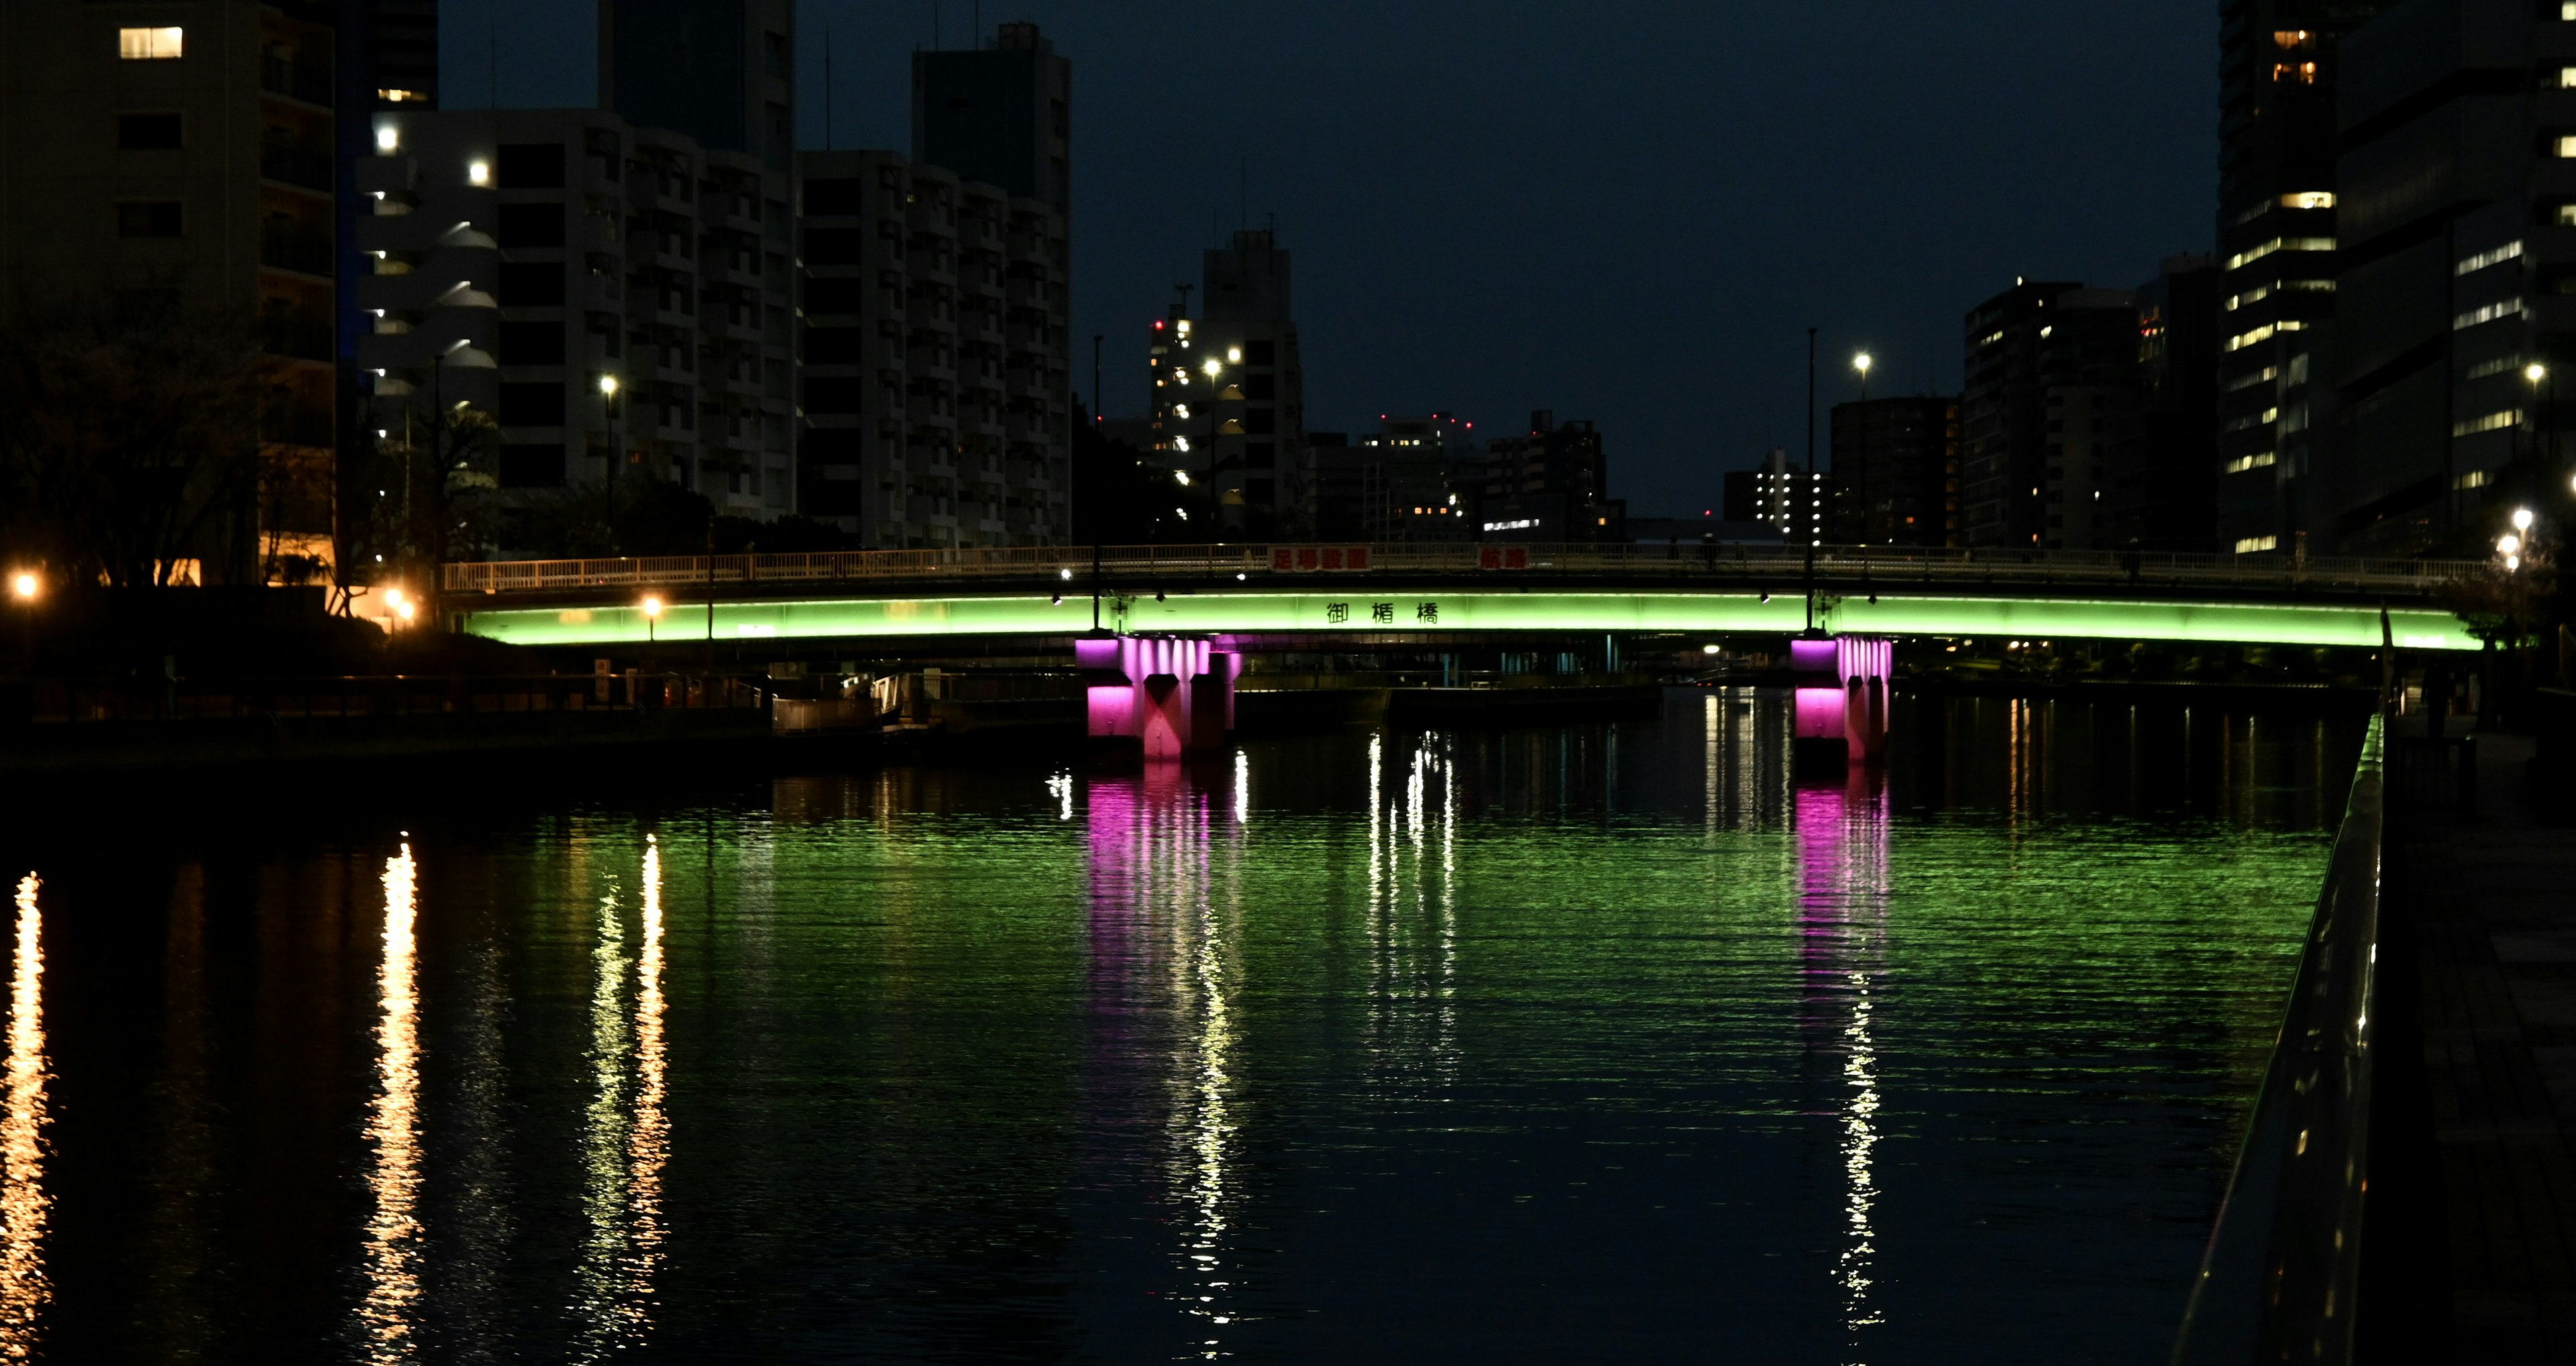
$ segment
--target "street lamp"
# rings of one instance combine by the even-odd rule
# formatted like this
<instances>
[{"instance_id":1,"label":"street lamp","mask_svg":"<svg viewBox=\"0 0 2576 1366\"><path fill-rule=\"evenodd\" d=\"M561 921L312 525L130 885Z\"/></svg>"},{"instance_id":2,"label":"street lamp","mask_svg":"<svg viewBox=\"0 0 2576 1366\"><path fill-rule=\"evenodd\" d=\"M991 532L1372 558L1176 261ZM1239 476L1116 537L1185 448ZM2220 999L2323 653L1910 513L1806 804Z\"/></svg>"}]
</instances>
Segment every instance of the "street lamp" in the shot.
<instances>
[{"instance_id":1,"label":"street lamp","mask_svg":"<svg viewBox=\"0 0 2576 1366\"><path fill-rule=\"evenodd\" d=\"M1860 352L1853 358L1852 365L1859 377L1861 402L1867 403L1867 386L1870 371L1874 362L1872 356L1866 352Z\"/></svg>"},{"instance_id":2,"label":"street lamp","mask_svg":"<svg viewBox=\"0 0 2576 1366\"><path fill-rule=\"evenodd\" d=\"M659 596L649 595L643 599L641 606L647 621L648 631L648 643L655 639L655 627L665 605Z\"/></svg>"},{"instance_id":3,"label":"street lamp","mask_svg":"<svg viewBox=\"0 0 2576 1366\"><path fill-rule=\"evenodd\" d=\"M13 575L11 581L11 594L22 603L31 603L40 593L40 580L34 572L21 570Z\"/></svg>"}]
</instances>

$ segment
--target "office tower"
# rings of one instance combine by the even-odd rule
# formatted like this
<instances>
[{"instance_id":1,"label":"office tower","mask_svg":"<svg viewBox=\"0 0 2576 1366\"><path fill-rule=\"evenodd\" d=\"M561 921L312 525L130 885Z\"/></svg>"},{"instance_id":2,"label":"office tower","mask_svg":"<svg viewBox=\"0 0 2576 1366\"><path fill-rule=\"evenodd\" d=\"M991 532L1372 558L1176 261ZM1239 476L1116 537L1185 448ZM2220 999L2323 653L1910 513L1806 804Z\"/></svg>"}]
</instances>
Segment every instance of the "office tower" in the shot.
<instances>
[{"instance_id":1,"label":"office tower","mask_svg":"<svg viewBox=\"0 0 2576 1366\"><path fill-rule=\"evenodd\" d=\"M2045 534L2043 491L2047 474L2046 396L2042 373L2042 353L2058 295L2081 288L2080 282L2017 280L2015 286L1972 309L1965 319L1965 384L1961 402L1962 435L1959 545L2038 547Z\"/></svg>"},{"instance_id":2,"label":"office tower","mask_svg":"<svg viewBox=\"0 0 2576 1366\"><path fill-rule=\"evenodd\" d=\"M636 129L605 110L379 112L370 156L356 174L375 211L360 221L359 242L376 264L359 293L376 331L362 341L359 362L374 374L374 426L384 440L429 445L427 416L436 405L471 404L499 425L490 478L514 507L544 499L541 490L667 480L706 494L720 512L770 519L797 506L792 457L792 232L788 178L747 153L707 150L670 130Z\"/></svg>"},{"instance_id":3,"label":"office tower","mask_svg":"<svg viewBox=\"0 0 2576 1366\"><path fill-rule=\"evenodd\" d=\"M2050 308L2051 321L2043 327L2039 354L2044 418L2040 485L2040 545L2046 549L2100 550L2109 544L2109 515L2105 503L2114 450L2123 433L2135 425L2137 409L2138 328L2135 296L2126 290L2072 289L2059 294Z\"/></svg>"},{"instance_id":4,"label":"office tower","mask_svg":"<svg viewBox=\"0 0 2576 1366\"><path fill-rule=\"evenodd\" d=\"M1606 496L1606 462L1602 439L1592 420L1573 420L1559 424L1550 410L1534 410L1525 435L1493 439L1488 443L1476 520L1482 539L1566 543L1618 542L1624 539L1625 504Z\"/></svg>"},{"instance_id":5,"label":"office tower","mask_svg":"<svg viewBox=\"0 0 2576 1366\"><path fill-rule=\"evenodd\" d=\"M1066 386L1064 219L1044 203L880 150L800 152L804 427L799 454L806 515L833 522L871 548L989 547L1062 543L1070 534L1071 397Z\"/></svg>"},{"instance_id":6,"label":"office tower","mask_svg":"<svg viewBox=\"0 0 2576 1366\"><path fill-rule=\"evenodd\" d=\"M794 6L791 0L598 0L598 108L615 112L631 127L663 129L681 134L703 151L748 154L770 171L789 172L793 150L794 68Z\"/></svg>"},{"instance_id":7,"label":"office tower","mask_svg":"<svg viewBox=\"0 0 2576 1366\"><path fill-rule=\"evenodd\" d=\"M1480 482L1481 464L1469 435L1471 426L1453 413L1435 413L1418 417L1381 417L1381 430L1362 439L1361 506L1366 538L1379 543L1468 541L1475 539L1473 484Z\"/></svg>"},{"instance_id":8,"label":"office tower","mask_svg":"<svg viewBox=\"0 0 2576 1366\"><path fill-rule=\"evenodd\" d=\"M964 180L997 185L1009 198L1039 201L1060 217L1070 217L1069 183L1071 66L1031 22L1001 24L992 45L966 50L916 51L913 60L913 162L947 168Z\"/></svg>"},{"instance_id":9,"label":"office tower","mask_svg":"<svg viewBox=\"0 0 2576 1366\"><path fill-rule=\"evenodd\" d=\"M225 518L200 550L198 570L208 581L257 582L337 564L334 533L334 8L324 4L105 6L64 0L8 0L0 31L0 308L72 312L109 321L223 313L256 320L275 371L262 429L256 514Z\"/></svg>"},{"instance_id":10,"label":"office tower","mask_svg":"<svg viewBox=\"0 0 2576 1366\"><path fill-rule=\"evenodd\" d=\"M1303 502L1294 461L1281 458L1305 450L1302 367L1291 303L1291 256L1267 230L1236 232L1229 246L1205 251L1201 317L1191 318L1180 305L1155 323L1147 353L1155 376L1152 400L1156 449L1166 468L1197 481L1198 494L1181 505L1191 521L1216 536L1275 537L1290 529Z\"/></svg>"},{"instance_id":11,"label":"office tower","mask_svg":"<svg viewBox=\"0 0 2576 1366\"><path fill-rule=\"evenodd\" d=\"M1959 469L1959 400L1953 396L1906 396L1839 404L1832 410L1830 484L1834 499L1828 539L1838 544L1936 546L1952 544Z\"/></svg>"},{"instance_id":12,"label":"office tower","mask_svg":"<svg viewBox=\"0 0 2576 1366\"><path fill-rule=\"evenodd\" d=\"M2136 416L2116 441L2104 490L2108 510L2107 545L2116 548L2204 554L2215 547L2218 470L2215 441L2220 306L2217 262L2208 256L2178 255L2164 260L2159 275L2136 290L2137 374Z\"/></svg>"},{"instance_id":13,"label":"office tower","mask_svg":"<svg viewBox=\"0 0 2576 1366\"><path fill-rule=\"evenodd\" d=\"M2313 429L2307 388L2316 329L2335 313L2334 273L2337 243L2336 108L2343 36L2390 5L2389 0L2221 0L2221 141L2217 232L2223 317L2219 375L2219 541L2244 554L2286 549L2305 522L2304 503Z\"/></svg>"},{"instance_id":14,"label":"office tower","mask_svg":"<svg viewBox=\"0 0 2576 1366\"><path fill-rule=\"evenodd\" d=\"M2396 9L2344 38L2334 329L2314 357L2316 424L2329 445L2315 477L2312 548L2371 554L2486 554L2512 506L2565 496L2561 371L2576 361L2576 105L2576 28L2562 5L2450 0Z\"/></svg>"}]
</instances>

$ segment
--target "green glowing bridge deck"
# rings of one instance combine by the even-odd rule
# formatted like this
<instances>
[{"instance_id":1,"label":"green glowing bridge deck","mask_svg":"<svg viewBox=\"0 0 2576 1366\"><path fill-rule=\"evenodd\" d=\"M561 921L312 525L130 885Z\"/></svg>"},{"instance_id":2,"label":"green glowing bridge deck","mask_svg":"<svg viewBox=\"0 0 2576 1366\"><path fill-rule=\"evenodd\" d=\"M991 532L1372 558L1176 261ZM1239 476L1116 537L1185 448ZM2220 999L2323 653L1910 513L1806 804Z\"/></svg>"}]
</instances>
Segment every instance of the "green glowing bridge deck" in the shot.
<instances>
[{"instance_id":1,"label":"green glowing bridge deck","mask_svg":"<svg viewBox=\"0 0 2576 1366\"><path fill-rule=\"evenodd\" d=\"M1103 602L1102 624L1127 632L1233 634L1433 632L1794 633L1805 623L1802 600L1784 593L1765 604L1756 593L1509 593L1378 589L1368 592L1212 592ZM459 614L463 630L500 641L533 646L641 643L651 631L662 640L845 639L1071 635L1092 627L1092 600L1069 595L1058 605L1043 597L985 596L722 601L713 606L674 600L656 624L638 606L466 609ZM2007 637L2375 647L2381 643L2379 611L2360 605L2285 605L1985 597L1911 597L1883 594L1877 603L1845 598L1824 619L1832 631L1912 637ZM2478 646L2455 617L2443 611L2411 606L2389 611L2396 641L2408 648L2466 650Z\"/></svg>"}]
</instances>

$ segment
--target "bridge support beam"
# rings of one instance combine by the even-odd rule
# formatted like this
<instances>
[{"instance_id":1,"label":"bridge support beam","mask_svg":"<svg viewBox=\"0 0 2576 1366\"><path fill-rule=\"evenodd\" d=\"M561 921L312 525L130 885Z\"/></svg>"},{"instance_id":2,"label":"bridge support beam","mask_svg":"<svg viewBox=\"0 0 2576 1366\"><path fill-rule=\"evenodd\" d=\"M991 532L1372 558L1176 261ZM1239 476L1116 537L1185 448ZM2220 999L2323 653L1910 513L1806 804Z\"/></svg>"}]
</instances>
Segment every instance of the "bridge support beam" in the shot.
<instances>
[{"instance_id":1,"label":"bridge support beam","mask_svg":"<svg viewBox=\"0 0 2576 1366\"><path fill-rule=\"evenodd\" d=\"M1886 637L1849 636L1796 638L1790 647L1794 694L1793 762L1799 774L1831 777L1850 765L1883 761L1886 746L1889 683L1892 673L1892 644Z\"/></svg>"},{"instance_id":2,"label":"bridge support beam","mask_svg":"<svg viewBox=\"0 0 2576 1366\"><path fill-rule=\"evenodd\" d=\"M1173 637L1101 636L1076 640L1076 661L1087 683L1087 733L1095 740L1135 741L1148 759L1175 759L1190 751L1220 748L1234 726L1234 685L1242 664L1238 654L1214 649L1211 640Z\"/></svg>"}]
</instances>

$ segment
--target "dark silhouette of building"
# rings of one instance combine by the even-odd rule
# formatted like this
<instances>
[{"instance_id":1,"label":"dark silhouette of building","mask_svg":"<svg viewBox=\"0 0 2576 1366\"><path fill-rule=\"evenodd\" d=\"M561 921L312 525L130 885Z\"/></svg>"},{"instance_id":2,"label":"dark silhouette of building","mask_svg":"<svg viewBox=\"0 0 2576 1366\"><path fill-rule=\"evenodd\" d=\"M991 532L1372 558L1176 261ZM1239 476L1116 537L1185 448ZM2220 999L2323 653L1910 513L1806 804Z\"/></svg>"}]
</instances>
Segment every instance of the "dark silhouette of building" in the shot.
<instances>
[{"instance_id":1,"label":"dark silhouette of building","mask_svg":"<svg viewBox=\"0 0 2576 1366\"><path fill-rule=\"evenodd\" d=\"M2202 554L2215 548L2218 469L2215 442L2220 303L2217 263L2208 256L2179 255L2167 258L2158 276L2136 290L2137 380L2135 419L2116 439L2105 486L2108 543L2111 547Z\"/></svg>"},{"instance_id":2,"label":"dark silhouette of building","mask_svg":"<svg viewBox=\"0 0 2576 1366\"><path fill-rule=\"evenodd\" d=\"M2561 370L2576 363L2576 91L2563 92L2576 34L2560 7L2494 0L2437 0L2401 6L2344 36L2337 177L2341 231L2334 263L2335 322L2311 361L2317 397L2282 393L2283 426L2304 414L2320 440L2307 529L2311 549L2376 554L2485 553L2516 503L2565 495L2567 475L2559 445Z\"/></svg>"},{"instance_id":3,"label":"dark silhouette of building","mask_svg":"<svg viewBox=\"0 0 2576 1366\"><path fill-rule=\"evenodd\" d=\"M2046 529L2042 492L2047 472L2046 395L2042 372L2043 350L2054 322L2054 303L2062 293L2083 288L2079 282L2017 280L2015 286L1972 309L1965 317L1965 384L1961 402L1961 473L1958 543L1970 546L2038 546Z\"/></svg>"},{"instance_id":4,"label":"dark silhouette of building","mask_svg":"<svg viewBox=\"0 0 2576 1366\"><path fill-rule=\"evenodd\" d=\"M2239 553L2285 552L2307 521L2305 502L2314 427L2309 391L2317 329L2336 313L2335 258L2338 239L2337 113L2342 38L2390 5L2389 0L2221 0L2220 147L2217 249L2221 264L2222 339L2219 366L2219 540Z\"/></svg>"},{"instance_id":5,"label":"dark silhouette of building","mask_svg":"<svg viewBox=\"0 0 2576 1366\"><path fill-rule=\"evenodd\" d=\"M1199 490L1189 512L1213 538L1218 532L1266 537L1295 532L1305 502L1294 457L1305 450L1302 363L1292 308L1291 256L1266 229L1234 233L1229 246L1205 251L1201 316L1193 318L1177 303L1149 334L1148 359L1155 376L1152 398L1157 458L1177 474L1187 474Z\"/></svg>"},{"instance_id":6,"label":"dark silhouette of building","mask_svg":"<svg viewBox=\"0 0 2576 1366\"><path fill-rule=\"evenodd\" d=\"M1069 219L1071 66L1031 22L1001 24L991 45L965 50L918 50L913 57L913 162L941 166L968 180L998 185L1010 198L1039 200Z\"/></svg>"},{"instance_id":7,"label":"dark silhouette of building","mask_svg":"<svg viewBox=\"0 0 2576 1366\"><path fill-rule=\"evenodd\" d=\"M1367 538L1375 542L1455 542L1475 539L1473 486L1482 483L1482 458L1469 437L1470 425L1453 413L1437 412L1421 417L1381 416L1381 431L1362 439L1361 506Z\"/></svg>"},{"instance_id":8,"label":"dark silhouette of building","mask_svg":"<svg viewBox=\"0 0 2576 1366\"><path fill-rule=\"evenodd\" d=\"M1534 410L1527 435L1492 440L1488 446L1476 519L1481 539L1573 543L1624 541L1625 502L1606 497L1606 466L1601 435L1589 419L1557 423L1551 410Z\"/></svg>"},{"instance_id":9,"label":"dark silhouette of building","mask_svg":"<svg viewBox=\"0 0 2576 1366\"><path fill-rule=\"evenodd\" d=\"M2043 456L2039 489L2042 547L2052 549L2098 550L2111 544L2107 492L2114 452L2122 433L2135 427L2139 405L2137 308L2134 295L2127 290L2075 289L2060 293L2051 309L2053 320L2043 328L2040 353L2044 399Z\"/></svg>"},{"instance_id":10,"label":"dark silhouette of building","mask_svg":"<svg viewBox=\"0 0 2576 1366\"><path fill-rule=\"evenodd\" d=\"M1955 396L1913 396L1883 398L1836 405L1830 416L1830 480L1834 500L1827 539L1842 544L1937 546L1953 544L1959 470L1960 404Z\"/></svg>"},{"instance_id":11,"label":"dark silhouette of building","mask_svg":"<svg viewBox=\"0 0 2576 1366\"><path fill-rule=\"evenodd\" d=\"M779 173L790 170L793 152L794 64L794 6L791 0L599 0L598 103L632 125L680 132L706 150L745 153Z\"/></svg>"}]
</instances>

